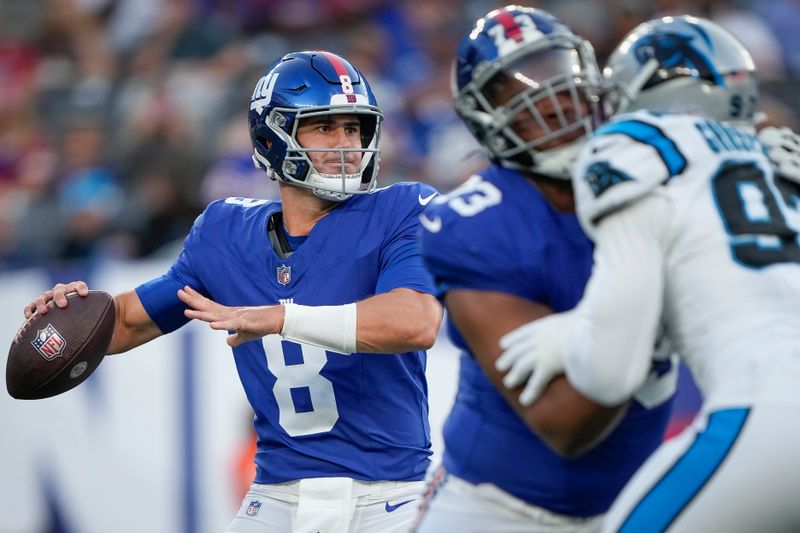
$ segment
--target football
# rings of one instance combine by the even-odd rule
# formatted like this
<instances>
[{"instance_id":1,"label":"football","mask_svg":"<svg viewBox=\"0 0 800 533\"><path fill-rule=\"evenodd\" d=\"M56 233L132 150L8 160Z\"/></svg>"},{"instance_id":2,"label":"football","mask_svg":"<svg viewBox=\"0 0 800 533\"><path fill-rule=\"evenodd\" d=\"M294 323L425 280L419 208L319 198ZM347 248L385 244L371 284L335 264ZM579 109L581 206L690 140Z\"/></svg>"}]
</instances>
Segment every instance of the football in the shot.
<instances>
[{"instance_id":1,"label":"football","mask_svg":"<svg viewBox=\"0 0 800 533\"><path fill-rule=\"evenodd\" d=\"M112 296L105 292L92 290L86 297L81 297L76 293L67 294L68 306L62 309L49 302L51 309L44 315L34 314L20 327L10 347L6 369L6 383L9 394L16 399L41 399L61 394L80 384L94 372L106 354L112 338L115 320L115 309Z\"/></svg>"}]
</instances>

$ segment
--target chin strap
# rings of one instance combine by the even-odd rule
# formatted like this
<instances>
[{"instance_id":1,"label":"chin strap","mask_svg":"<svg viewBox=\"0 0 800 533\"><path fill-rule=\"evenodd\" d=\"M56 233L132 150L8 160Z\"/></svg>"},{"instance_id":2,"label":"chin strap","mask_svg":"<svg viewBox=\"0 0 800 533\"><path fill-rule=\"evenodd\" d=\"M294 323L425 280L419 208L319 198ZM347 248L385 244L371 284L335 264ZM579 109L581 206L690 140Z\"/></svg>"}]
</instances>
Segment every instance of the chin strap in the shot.
<instances>
[{"instance_id":1,"label":"chin strap","mask_svg":"<svg viewBox=\"0 0 800 533\"><path fill-rule=\"evenodd\" d=\"M347 190L348 183L356 182L360 188L362 174L361 172L354 174L343 174L344 178L340 175L320 173L313 170L312 168L306 181L313 191L316 196L325 200L340 202L349 199L353 194L349 192L341 192L319 187L319 181L324 180L332 183L334 181L341 185L344 180L345 190Z\"/></svg>"},{"instance_id":2,"label":"chin strap","mask_svg":"<svg viewBox=\"0 0 800 533\"><path fill-rule=\"evenodd\" d=\"M281 259L286 259L294 252L288 242L283 229L283 217L281 212L276 212L268 219L267 230L269 239L274 251L278 254Z\"/></svg>"}]
</instances>

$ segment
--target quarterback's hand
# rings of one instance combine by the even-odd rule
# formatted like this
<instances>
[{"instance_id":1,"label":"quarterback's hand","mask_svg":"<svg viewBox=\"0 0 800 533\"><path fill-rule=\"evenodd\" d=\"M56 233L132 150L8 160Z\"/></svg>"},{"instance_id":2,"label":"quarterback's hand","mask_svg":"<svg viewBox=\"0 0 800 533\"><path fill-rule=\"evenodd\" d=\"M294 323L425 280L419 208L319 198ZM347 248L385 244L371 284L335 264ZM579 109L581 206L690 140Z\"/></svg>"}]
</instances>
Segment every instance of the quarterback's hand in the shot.
<instances>
[{"instance_id":1,"label":"quarterback's hand","mask_svg":"<svg viewBox=\"0 0 800 533\"><path fill-rule=\"evenodd\" d=\"M769 158L778 170L779 174L785 178L795 182L800 183L800 137L787 127L782 128L766 127L759 132L758 136Z\"/></svg>"},{"instance_id":2,"label":"quarterback's hand","mask_svg":"<svg viewBox=\"0 0 800 533\"><path fill-rule=\"evenodd\" d=\"M190 287L186 286L178 291L179 298L191 308L184 311L185 316L207 322L212 329L233 331L226 341L229 346L234 347L248 341L254 340L270 334L280 333L283 326L284 309L281 305L269 306L235 307L224 306L209 299Z\"/></svg>"},{"instance_id":3,"label":"quarterback's hand","mask_svg":"<svg viewBox=\"0 0 800 533\"><path fill-rule=\"evenodd\" d=\"M82 281L74 281L66 284L58 283L51 289L42 293L32 302L25 306L24 311L24 315L26 319L30 318L34 312L40 314L45 314L54 304L60 308L65 308L68 304L68 300L65 294L76 292L81 296L87 296L89 292L87 284Z\"/></svg>"},{"instance_id":4,"label":"quarterback's hand","mask_svg":"<svg viewBox=\"0 0 800 533\"><path fill-rule=\"evenodd\" d=\"M520 403L525 406L531 405L541 394L546 385L556 376L563 373L562 351L568 334L575 321L573 313L560 313L544 317L523 325L500 338L500 347L505 350L495 363L496 369L502 372L508 371L503 380L504 387L511 389L523 383L527 378L527 383L519 397Z\"/></svg>"}]
</instances>

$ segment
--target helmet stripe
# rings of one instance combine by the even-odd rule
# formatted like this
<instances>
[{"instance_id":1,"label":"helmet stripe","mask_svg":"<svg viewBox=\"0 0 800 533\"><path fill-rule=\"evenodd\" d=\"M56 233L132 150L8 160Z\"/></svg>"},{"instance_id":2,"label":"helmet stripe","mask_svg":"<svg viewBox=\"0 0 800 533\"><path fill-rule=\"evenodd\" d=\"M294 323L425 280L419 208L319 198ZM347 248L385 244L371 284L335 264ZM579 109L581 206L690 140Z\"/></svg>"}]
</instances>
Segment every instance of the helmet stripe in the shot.
<instances>
[{"instance_id":1,"label":"helmet stripe","mask_svg":"<svg viewBox=\"0 0 800 533\"><path fill-rule=\"evenodd\" d=\"M331 63L339 77L344 76L349 76L350 75L341 59L336 55L329 52L320 50L319 53L321 54Z\"/></svg>"},{"instance_id":2,"label":"helmet stripe","mask_svg":"<svg viewBox=\"0 0 800 533\"><path fill-rule=\"evenodd\" d=\"M519 43L523 41L522 31L520 27L514 19L511 13L505 10L501 10L494 18L504 27L505 31L506 37L514 40Z\"/></svg>"}]
</instances>

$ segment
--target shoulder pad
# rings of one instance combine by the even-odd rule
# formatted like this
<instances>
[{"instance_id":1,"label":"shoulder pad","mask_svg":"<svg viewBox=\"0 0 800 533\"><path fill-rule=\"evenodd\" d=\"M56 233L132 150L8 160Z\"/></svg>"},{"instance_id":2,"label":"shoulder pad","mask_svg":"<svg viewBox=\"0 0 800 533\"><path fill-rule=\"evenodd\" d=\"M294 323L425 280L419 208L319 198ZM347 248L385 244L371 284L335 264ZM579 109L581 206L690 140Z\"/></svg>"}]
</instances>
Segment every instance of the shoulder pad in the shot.
<instances>
[{"instance_id":1,"label":"shoulder pad","mask_svg":"<svg viewBox=\"0 0 800 533\"><path fill-rule=\"evenodd\" d=\"M224 204L229 205L237 205L243 208L253 207L266 204L272 201L271 200L265 199L261 199L238 197L229 197L224 200ZM220 201L216 201L209 205L210 207Z\"/></svg>"},{"instance_id":2,"label":"shoulder pad","mask_svg":"<svg viewBox=\"0 0 800 533\"><path fill-rule=\"evenodd\" d=\"M573 183L576 199L576 209L584 230L591 236L595 224L604 216L629 203L637 200L668 181L672 177L682 173L687 168L687 160L674 141L659 126L663 119L643 113L636 113L622 116L598 129L582 151L573 170Z\"/></svg>"},{"instance_id":3,"label":"shoulder pad","mask_svg":"<svg viewBox=\"0 0 800 533\"><path fill-rule=\"evenodd\" d=\"M425 207L429 203L438 195L438 191L432 186L428 184L420 182L398 182L377 190L373 194L381 198L385 198L394 205L399 201L403 202L407 201L409 206L415 206L420 209Z\"/></svg>"}]
</instances>

